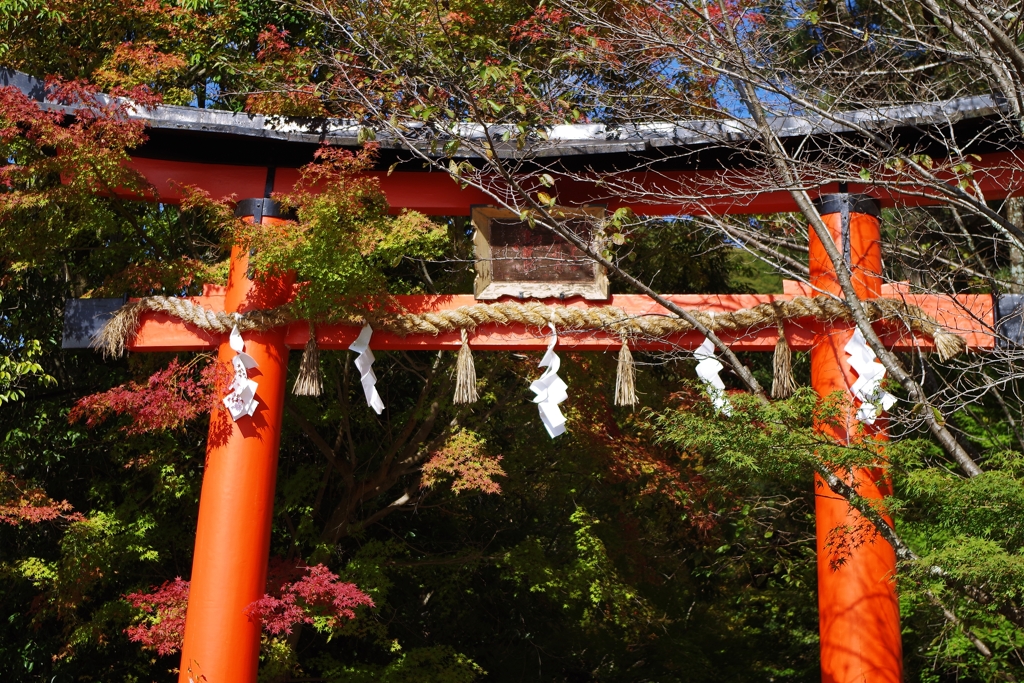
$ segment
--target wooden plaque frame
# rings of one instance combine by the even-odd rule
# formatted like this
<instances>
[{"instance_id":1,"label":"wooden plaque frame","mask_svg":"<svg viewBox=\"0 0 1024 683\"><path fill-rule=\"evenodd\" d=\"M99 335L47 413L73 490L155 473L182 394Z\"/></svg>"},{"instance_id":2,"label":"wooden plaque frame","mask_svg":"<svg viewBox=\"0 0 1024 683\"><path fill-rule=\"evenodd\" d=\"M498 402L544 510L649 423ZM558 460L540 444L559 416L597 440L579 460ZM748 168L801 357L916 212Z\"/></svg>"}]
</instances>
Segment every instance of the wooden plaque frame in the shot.
<instances>
[{"instance_id":1,"label":"wooden plaque frame","mask_svg":"<svg viewBox=\"0 0 1024 683\"><path fill-rule=\"evenodd\" d=\"M476 278L474 285L474 293L477 300L493 300L506 296L521 298L566 298L579 296L587 300L606 300L610 297L608 280L605 268L597 263L592 263L594 277L584 280L534 280L530 279L496 280L494 275L491 222L497 219L519 221L520 217L511 211L489 206L473 206L470 211L475 230L474 237ZM599 218L605 215L605 207L586 207L558 208L554 210L568 217L585 215Z\"/></svg>"}]
</instances>

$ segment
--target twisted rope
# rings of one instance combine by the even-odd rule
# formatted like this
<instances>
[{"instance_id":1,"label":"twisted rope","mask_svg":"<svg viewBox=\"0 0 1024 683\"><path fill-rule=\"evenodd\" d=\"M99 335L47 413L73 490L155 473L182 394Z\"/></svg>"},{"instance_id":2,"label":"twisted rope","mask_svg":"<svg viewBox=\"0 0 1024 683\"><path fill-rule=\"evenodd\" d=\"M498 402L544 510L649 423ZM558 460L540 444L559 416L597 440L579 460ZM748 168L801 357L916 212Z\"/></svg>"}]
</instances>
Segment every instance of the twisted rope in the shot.
<instances>
[{"instance_id":1,"label":"twisted rope","mask_svg":"<svg viewBox=\"0 0 1024 683\"><path fill-rule=\"evenodd\" d=\"M124 352L126 344L136 333L140 324L139 317L145 311L164 313L207 331L227 334L236 326L242 331L263 331L290 323L295 319L286 306L264 311L258 310L242 314L221 312L209 310L187 299L161 296L152 296L128 303L118 310L93 339L93 346L102 350L105 356L119 356Z\"/></svg>"},{"instance_id":2,"label":"twisted rope","mask_svg":"<svg viewBox=\"0 0 1024 683\"><path fill-rule=\"evenodd\" d=\"M516 323L538 328L552 324L561 331L605 330L624 338L648 337L660 338L693 330L693 325L683 319L667 314L631 315L619 307L609 306L582 309L533 301L482 303L436 312L373 316L373 328L404 335L440 333L474 329L485 324L507 325ZM139 315L144 311L162 312L207 331L225 333L237 325L241 331L264 331L297 320L287 305L273 309L238 314L210 311L186 299L155 296L127 304L116 313L94 340L94 345L109 355L119 356L139 327ZM793 319L810 318L822 322L853 321L843 301L827 297L801 297L790 300L760 304L751 308L719 313L692 310L690 315L711 331L752 332ZM934 340L940 360L946 361L966 350L966 342L959 336L946 330L920 308L897 299L880 298L862 301L870 320L900 320L911 330ZM346 322L357 325L365 322L354 319Z\"/></svg>"},{"instance_id":3,"label":"twisted rope","mask_svg":"<svg viewBox=\"0 0 1024 683\"><path fill-rule=\"evenodd\" d=\"M479 304L430 313L408 314L383 319L377 324L380 328L403 335L414 334L436 334L463 329L474 330L478 325L521 323L538 328L551 324L564 331L608 330L622 337L647 337L658 338L693 330L694 326L686 320L668 315L631 315L618 307L610 306L585 309L531 302L511 302ZM826 297L796 297L791 300L760 304L750 308L718 313L691 310L691 315L701 324L713 331L752 332L793 319L811 318L821 322L852 321L852 317L843 301ZM941 360L947 360L966 350L966 343L961 337L946 330L919 307L896 299L873 299L863 301L869 320L900 319L913 331L933 339Z\"/></svg>"}]
</instances>

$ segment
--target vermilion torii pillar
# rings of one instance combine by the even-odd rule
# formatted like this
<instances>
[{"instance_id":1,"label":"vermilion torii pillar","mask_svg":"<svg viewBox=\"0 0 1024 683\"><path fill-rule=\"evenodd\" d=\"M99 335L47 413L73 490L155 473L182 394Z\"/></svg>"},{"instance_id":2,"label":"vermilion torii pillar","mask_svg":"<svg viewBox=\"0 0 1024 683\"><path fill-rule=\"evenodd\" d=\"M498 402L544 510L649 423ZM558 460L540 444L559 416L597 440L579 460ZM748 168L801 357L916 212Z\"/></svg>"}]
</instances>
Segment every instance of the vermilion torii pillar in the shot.
<instances>
[{"instance_id":1,"label":"vermilion torii pillar","mask_svg":"<svg viewBox=\"0 0 1024 683\"><path fill-rule=\"evenodd\" d=\"M252 416L234 422L226 410L214 410L211 415L179 679L180 683L251 682L256 681L262 625L245 614L246 607L265 594L276 477L288 359L284 328L246 334L245 350L259 365L248 373L257 383L260 404ZM232 250L228 282L221 310L238 313L275 307L287 302L291 295L292 277L256 283L249 279L248 253L236 246ZM283 223L276 202L256 199L240 202L235 214L257 224ZM219 344L218 361L228 365L236 354L225 337Z\"/></svg>"},{"instance_id":2,"label":"vermilion torii pillar","mask_svg":"<svg viewBox=\"0 0 1024 683\"><path fill-rule=\"evenodd\" d=\"M902 651L898 601L895 589L896 557L893 548L879 536L856 549L841 565L833 568L828 545L833 530L845 527L866 532L859 516L844 499L831 491L819 475L815 475L821 672L823 683L899 683L902 679ZM852 275L853 288L860 299L878 298L882 293L882 256L879 205L867 196L842 193L824 196L818 203L819 212ZM849 393L858 376L851 367L844 349L855 333L854 324L837 322L816 335L811 351L812 386L824 398L836 392ZM810 285L824 295L843 296L834 267L814 229L809 231ZM838 442L848 444L856 440L856 432L862 429L867 437L881 440L886 438L886 418L878 418L872 426L856 421L854 407L846 417L845 426L825 425L819 427ZM889 491L883 468L857 469L849 482L866 499L881 500Z\"/></svg>"},{"instance_id":3,"label":"vermilion torii pillar","mask_svg":"<svg viewBox=\"0 0 1024 683\"><path fill-rule=\"evenodd\" d=\"M249 374L258 382L259 407L253 415L233 423L225 411L215 411L211 421L180 676L181 683L255 683L261 626L245 616L245 608L264 594L288 349L304 349L310 336L308 323L298 322L269 332L245 334L246 350L260 366ZM827 488L818 487L819 582L823 682L828 683L898 683L901 673L899 622L892 583L896 562L888 545L881 541L858 548L841 569L832 573L823 540L831 530L856 518L845 501L831 496ZM962 335L970 349L995 347L993 301L989 295L909 295L898 287L882 286L878 221L872 210L854 200L851 211L826 211L824 216L842 253L849 253L859 295L899 297L923 310L947 330ZM849 325L790 319L785 325L785 337L793 350L811 350L814 387L825 396L834 390L847 391L855 377L842 350L854 329ZM222 362L234 355L223 336L205 332L166 314L143 312L137 334L126 346L131 351L219 351ZM235 248L227 288L209 287L203 296L189 298L207 310L229 312L271 308L287 301L292 283L282 280L257 286L246 278L247 256ZM782 295L668 295L680 307L714 313L738 310L812 294L814 289L788 282ZM522 324L503 325L486 324L468 334L474 350L544 350L548 337ZM405 336L379 331L372 334L372 350L458 350L463 342L459 331ZM634 316L669 314L647 296L613 295L609 301L557 300L560 305L582 308L615 306ZM395 296L404 312L426 313L476 304L471 295ZM718 333L721 339L736 351L773 351L779 334L773 328ZM618 350L623 342L619 336L598 330L579 335L560 334L559 349L582 351ZM931 349L933 342L892 321L874 324L886 346L895 350ZM686 332L662 339L630 339L632 348L642 350L696 349L705 339L699 332ZM324 350L346 350L360 332L357 326L317 325L317 345ZM828 293L837 293L831 265L812 236L811 265L814 286ZM279 220L269 200L245 200L239 204L241 214L263 223ZM875 471L858 472L862 495L882 494L885 480ZM843 231L842 214L850 213L849 230ZM843 441L848 437L845 429L831 435Z\"/></svg>"}]
</instances>

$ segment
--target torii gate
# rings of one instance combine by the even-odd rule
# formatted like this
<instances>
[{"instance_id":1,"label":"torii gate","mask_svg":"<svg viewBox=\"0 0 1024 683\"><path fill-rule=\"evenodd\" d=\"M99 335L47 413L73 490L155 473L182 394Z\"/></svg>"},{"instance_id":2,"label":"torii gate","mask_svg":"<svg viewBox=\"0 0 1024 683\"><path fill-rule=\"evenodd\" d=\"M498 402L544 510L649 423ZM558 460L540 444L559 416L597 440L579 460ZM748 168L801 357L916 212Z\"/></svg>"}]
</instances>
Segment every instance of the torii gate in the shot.
<instances>
[{"instance_id":1,"label":"torii gate","mask_svg":"<svg viewBox=\"0 0 1024 683\"><path fill-rule=\"evenodd\" d=\"M179 681L183 683L252 683L256 680L261 626L243 613L265 590L278 452L289 349L303 349L309 340L309 325L299 322L267 331L246 334L245 351L258 363L258 409L234 422L225 410L212 412L210 434L229 435L208 443ZM902 679L902 654L898 607L894 583L897 561L890 545L880 541L859 547L839 570L830 569L825 546L831 529L857 521L858 514L818 478L816 489L818 572L822 678L826 683L899 683ZM969 349L994 348L995 313L991 295L912 295L883 283L878 203L865 196L841 194L823 196L818 205L837 245L847 254L858 296L867 299L893 295L919 307L946 329L963 336ZM812 385L821 396L849 391L858 378L844 349L856 331L852 323L789 320L783 331L791 349L811 351ZM790 282L782 295L675 295L667 297L683 308L722 313L819 293L842 296L832 265L814 231L810 231L810 289ZM232 313L266 309L288 302L293 282L278 279L259 286L247 278L248 254L234 247L227 287L208 287L203 296L190 299L208 310ZM226 335L208 333L163 313L144 313L128 349L136 352L219 350L219 360L227 363L237 354ZM481 325L469 337L475 350L541 350L548 340L522 326ZM463 342L459 332L400 336L376 331L369 346L375 350L458 350ZM647 296L613 295L608 302L558 301L570 307L616 306L635 316L668 314ZM472 296L398 296L403 308L414 313L441 311L475 303ZM771 328L718 335L734 350L767 351L775 348L778 331ZM875 325L889 349L931 348L932 341L901 326L882 322ZM621 338L598 330L579 337L559 336L559 348L587 351L619 349ZM317 344L324 349L348 349L359 333L357 326L321 325L316 328ZM704 336L691 331L668 338L630 340L636 349L696 349ZM242 218L264 224L283 221L271 199L239 201ZM854 474L862 496L880 499L888 489L883 471L863 469ZM850 414L847 429L826 429L839 442L846 442L856 420ZM886 431L884 418L868 429L883 439Z\"/></svg>"},{"instance_id":2,"label":"torii gate","mask_svg":"<svg viewBox=\"0 0 1024 683\"><path fill-rule=\"evenodd\" d=\"M203 483L180 682L254 683L261 630L243 611L264 593L288 350L305 348L310 330L304 322L287 326L246 335L246 350L259 365L258 409L234 423L224 411L214 411ZM151 183L160 202L177 203L183 185L196 185L216 197L230 195L264 197L293 186L299 167L325 139L316 121L308 131L281 130L243 114L159 107L150 111L135 110L150 125L150 141L134 152L130 165ZM822 675L824 683L899 683L902 659L898 610L893 582L896 567L893 549L881 541L859 547L838 572L825 559L829 531L857 517L845 500L831 494L819 479L816 483L818 572ZM757 168L688 161L682 170L663 154L663 140L649 155L632 140L588 141L579 148L564 142L571 158L608 156L595 174L570 173L558 178L558 198L565 206L605 203L610 210L635 204L629 197L610 196L598 173L606 171L647 197L638 213L661 216L688 213L769 213L797 210L789 191L766 185ZM915 296L882 284L880 231L876 204L847 195L832 195L843 210L822 205L823 218L852 268L854 288L860 298L896 297L916 306L948 330L961 335L970 349L994 348L995 307L991 295ZM414 209L430 215L466 216L471 205L491 203L484 191L462 187L445 173L423 173L418 163L399 163L396 171L373 170L393 210ZM858 378L844 350L855 331L851 323L787 320L783 331L791 349L811 351L812 383L821 396L849 391ZM684 308L724 313L816 294L842 295L831 263L813 229L809 237L811 289L787 282L782 295L678 295L666 297ZM236 355L226 335L210 334L159 313L143 313L140 328L127 347L135 352L218 350L222 362ZM235 248L227 288L211 287L193 301L212 311L239 312L269 308L286 302L293 283L279 280L258 287L246 278L247 256ZM1024 154L1016 137L997 149L980 145L972 163L974 187L990 200L1021 190ZM957 126L989 116L975 98L886 110L884 118L918 139L922 126ZM482 325L469 336L475 350L544 350L548 341L521 326ZM405 337L378 331L371 339L372 350L458 350L463 342L458 332ZM719 332L719 337L734 350L771 351L778 331L767 328L736 333ZM578 309L611 304L636 317L668 313L645 296L613 296L607 303L558 302ZM899 184L900 190L870 189L882 200L910 206L942 202L935 189ZM885 345L895 350L929 349L933 342L899 325L875 324ZM473 304L472 296L397 297L408 312L430 312ZM618 349L623 340L597 330L581 337L559 336L559 347L583 351ZM324 349L348 349L359 332L353 327L318 325L316 342ZM704 337L692 331L663 339L630 340L637 349L696 349ZM0 83L13 85L41 103L46 97L44 83L25 75L0 69ZM863 469L854 475L865 498L880 498L887 488L883 471ZM255 223L277 222L272 202L258 198L238 203ZM785 138L829 134L806 120L780 128ZM700 135L677 145L690 152L708 144ZM328 134L329 143L354 146L359 139ZM544 156L558 175L557 145ZM638 155L639 163L613 161L617 154ZM885 438L885 419L871 427L876 436ZM839 441L850 438L846 428L830 434ZM139 198L126 190L114 188L114 195Z\"/></svg>"}]
</instances>

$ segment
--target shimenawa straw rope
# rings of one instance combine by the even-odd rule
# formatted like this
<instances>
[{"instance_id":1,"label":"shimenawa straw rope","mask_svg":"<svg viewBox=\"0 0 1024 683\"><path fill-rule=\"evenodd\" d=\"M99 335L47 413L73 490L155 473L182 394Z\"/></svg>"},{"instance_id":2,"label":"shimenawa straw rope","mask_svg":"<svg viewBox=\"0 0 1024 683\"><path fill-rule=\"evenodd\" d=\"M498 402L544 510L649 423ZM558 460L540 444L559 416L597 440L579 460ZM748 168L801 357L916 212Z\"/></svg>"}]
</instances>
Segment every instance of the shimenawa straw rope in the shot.
<instances>
[{"instance_id":1,"label":"shimenawa straw rope","mask_svg":"<svg viewBox=\"0 0 1024 683\"><path fill-rule=\"evenodd\" d=\"M631 354L625 340L629 338L661 338L695 329L688 321L671 315L632 315L615 306L577 308L534 301L524 302L510 301L473 305L435 312L374 315L373 328L404 335L476 330L477 326L489 324L507 325L516 323L538 328L552 324L564 332L602 330L620 336L624 341L620 354L620 375L623 401L630 398L629 386ZM268 310L234 314L209 310L184 298L155 296L128 303L116 312L92 342L107 355L120 356L138 329L140 314L144 311L163 312L206 331L226 333L236 326L242 331L265 331L297 320L288 305ZM735 311L714 313L697 310L689 311L702 325L715 332L727 331L742 332L782 325L785 320L808 318L823 322L852 320L844 301L828 297L795 297L789 300L763 304ZM911 330L933 339L940 360L946 361L966 351L966 343L963 338L943 328L921 308L897 299L880 298L862 301L870 320L899 320ZM468 399L476 394L475 372L466 336L459 354L460 372L457 377L460 398ZM779 391L773 386L773 395L783 395L793 381L785 376L789 349L781 330L775 358ZM316 368L315 337L311 332L312 351L308 344L301 367L310 372ZM300 372L301 390L314 391L315 385L306 374ZM344 321L353 325L367 324L362 318Z\"/></svg>"}]
</instances>

